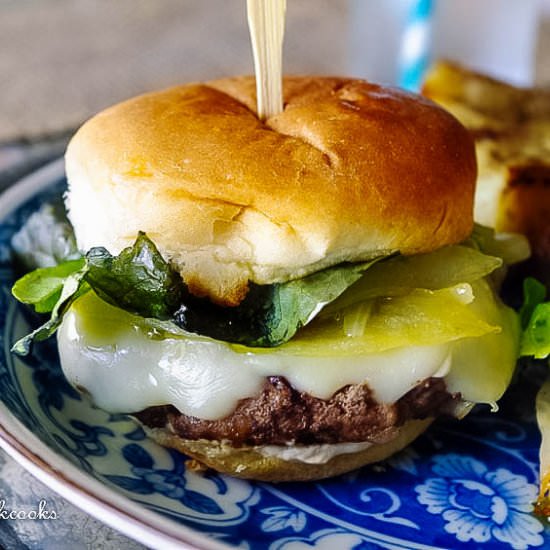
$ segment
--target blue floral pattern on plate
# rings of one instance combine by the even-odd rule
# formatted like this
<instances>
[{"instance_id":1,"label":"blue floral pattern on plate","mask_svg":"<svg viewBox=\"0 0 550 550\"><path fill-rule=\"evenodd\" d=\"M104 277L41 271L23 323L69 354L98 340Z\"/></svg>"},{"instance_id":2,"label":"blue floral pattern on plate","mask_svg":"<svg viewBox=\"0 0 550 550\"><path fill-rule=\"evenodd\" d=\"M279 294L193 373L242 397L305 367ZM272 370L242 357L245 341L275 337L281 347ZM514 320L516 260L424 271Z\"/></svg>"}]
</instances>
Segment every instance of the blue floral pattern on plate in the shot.
<instances>
[{"instance_id":1,"label":"blue floral pattern on plate","mask_svg":"<svg viewBox=\"0 0 550 550\"><path fill-rule=\"evenodd\" d=\"M198 473L186 469L184 455L161 448L145 437L143 430L128 416L108 413L97 408L68 385L60 370L54 339L36 346L31 356L19 359L8 352L12 342L33 323L32 315L13 301L9 292L14 276L9 246L11 236L40 204L61 192L65 183L60 175L47 191L34 194L0 223L0 345L4 353L0 359L0 398L20 421L52 449L107 486L149 509L204 534L205 547L209 540L243 548L290 550L318 548L400 548L404 549L463 548L527 549L550 546L550 534L532 512L537 489L537 458L539 438L532 411L512 390L497 415L481 408L462 421L441 421L403 452L389 460L336 478L315 483L266 484L249 482L211 473Z\"/></svg>"},{"instance_id":2,"label":"blue floral pattern on plate","mask_svg":"<svg viewBox=\"0 0 550 550\"><path fill-rule=\"evenodd\" d=\"M455 535L459 541L483 543L493 538L508 544L516 550L522 550L532 546L542 546L541 525L535 518L529 515L533 501L537 495L536 488L528 482L524 476L516 475L503 467L491 472L484 463L467 456L448 454L433 457L432 472L440 477L427 478L425 483L416 487L419 502L426 506L428 512L442 516L445 521L445 530Z\"/></svg>"}]
</instances>

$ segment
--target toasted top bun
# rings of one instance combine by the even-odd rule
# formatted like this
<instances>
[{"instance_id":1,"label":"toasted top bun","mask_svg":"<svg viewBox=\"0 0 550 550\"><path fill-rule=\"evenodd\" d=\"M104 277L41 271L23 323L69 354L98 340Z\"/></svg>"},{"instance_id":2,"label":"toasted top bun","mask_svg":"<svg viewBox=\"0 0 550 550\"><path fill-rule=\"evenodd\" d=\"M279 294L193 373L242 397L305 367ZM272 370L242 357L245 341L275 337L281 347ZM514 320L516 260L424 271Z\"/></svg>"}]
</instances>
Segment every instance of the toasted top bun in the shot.
<instances>
[{"instance_id":1,"label":"toasted top bun","mask_svg":"<svg viewBox=\"0 0 550 550\"><path fill-rule=\"evenodd\" d=\"M358 261L397 251L406 254L426 252L467 238L473 226L472 207L476 169L473 143L467 131L447 111L418 96L357 80L337 78L293 77L284 79L285 111L262 123L255 112L255 85L252 76L180 86L141 96L111 107L85 123L70 142L65 160L69 184L67 205L81 250L104 245L112 254L133 243L139 230L147 232L165 258L173 262L195 294L206 295L218 303L237 304L246 295L248 281L264 284L296 278L342 261Z\"/></svg>"}]
</instances>

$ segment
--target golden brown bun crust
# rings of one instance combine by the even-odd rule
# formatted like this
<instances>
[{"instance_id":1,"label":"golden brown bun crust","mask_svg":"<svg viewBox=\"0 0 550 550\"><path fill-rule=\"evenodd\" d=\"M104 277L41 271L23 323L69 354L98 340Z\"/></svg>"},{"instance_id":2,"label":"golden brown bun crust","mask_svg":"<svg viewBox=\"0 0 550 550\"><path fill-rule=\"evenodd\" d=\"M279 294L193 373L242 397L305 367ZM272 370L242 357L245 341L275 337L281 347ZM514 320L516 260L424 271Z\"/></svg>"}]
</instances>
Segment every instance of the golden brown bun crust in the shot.
<instances>
[{"instance_id":1,"label":"golden brown bun crust","mask_svg":"<svg viewBox=\"0 0 550 550\"><path fill-rule=\"evenodd\" d=\"M106 246L113 254L132 243L139 229L148 233L165 257L173 261L195 292L209 295L218 302L238 303L244 294L249 280L262 284L294 278L343 261L358 261L394 251L410 254L425 252L465 239L472 229L472 207L476 169L473 143L468 133L452 116L426 99L358 80L314 77L288 77L284 81L285 112L262 123L255 114L254 78L244 77L176 87L144 95L109 108L86 123L71 141L66 156L69 190L67 203L80 247Z\"/></svg>"},{"instance_id":2,"label":"golden brown bun crust","mask_svg":"<svg viewBox=\"0 0 550 550\"><path fill-rule=\"evenodd\" d=\"M433 420L429 418L424 420L410 420L403 425L395 438L385 444L375 444L364 450L352 453L337 455L325 464L313 464L294 461L287 461L271 456L264 456L251 448L235 448L228 444L203 440L194 441L184 440L162 429L149 430L150 435L161 445L174 448L216 471L242 478L273 482L317 480L342 474L356 469L368 464L383 460L402 449L423 433Z\"/></svg>"}]
</instances>

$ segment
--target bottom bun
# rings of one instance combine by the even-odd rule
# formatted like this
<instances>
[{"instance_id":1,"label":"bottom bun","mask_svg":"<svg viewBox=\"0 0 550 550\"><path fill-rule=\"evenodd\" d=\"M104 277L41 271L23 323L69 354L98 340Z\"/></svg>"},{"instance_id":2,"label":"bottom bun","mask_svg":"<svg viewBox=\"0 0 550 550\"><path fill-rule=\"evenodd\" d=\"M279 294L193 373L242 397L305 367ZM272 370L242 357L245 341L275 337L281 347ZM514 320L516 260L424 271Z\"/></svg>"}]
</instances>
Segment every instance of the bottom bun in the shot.
<instances>
[{"instance_id":1,"label":"bottom bun","mask_svg":"<svg viewBox=\"0 0 550 550\"><path fill-rule=\"evenodd\" d=\"M189 456L208 467L220 472L241 478L272 482L316 480L338 475L354 470L364 465L380 461L402 449L423 433L433 420L433 418L408 421L397 430L397 435L391 441L381 444L375 444L360 451L337 455L324 464L314 464L262 455L255 447L234 447L228 442L204 440L186 440L157 427L148 431L152 438L162 446L174 448Z\"/></svg>"}]
</instances>

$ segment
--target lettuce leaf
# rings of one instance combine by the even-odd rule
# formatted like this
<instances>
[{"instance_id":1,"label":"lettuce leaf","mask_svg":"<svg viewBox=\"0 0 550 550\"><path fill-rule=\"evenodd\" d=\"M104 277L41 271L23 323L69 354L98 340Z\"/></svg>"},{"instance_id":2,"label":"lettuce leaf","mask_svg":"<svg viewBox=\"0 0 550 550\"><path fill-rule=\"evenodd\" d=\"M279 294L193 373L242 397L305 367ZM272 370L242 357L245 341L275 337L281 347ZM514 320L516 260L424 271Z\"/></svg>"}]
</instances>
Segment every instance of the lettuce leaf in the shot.
<instances>
[{"instance_id":1,"label":"lettuce leaf","mask_svg":"<svg viewBox=\"0 0 550 550\"><path fill-rule=\"evenodd\" d=\"M83 259L64 263L55 267L38 269L24 276L14 285L12 292L19 301L33 306L38 313L52 313L50 321L14 345L13 351L26 355L33 340L40 340L52 335L61 321L63 313L76 297L91 289L104 301L119 308L145 318L175 324L174 330L182 329L230 342L267 347L276 346L290 339L299 329L310 321L321 309L359 279L367 268L378 260L361 264L342 264L290 282L268 285L252 285L246 299L237 307L225 308L191 295L180 276L163 258L153 243L144 233L140 233L134 245L125 249L117 256L112 255L103 247L92 248Z\"/></svg>"},{"instance_id":2,"label":"lettuce leaf","mask_svg":"<svg viewBox=\"0 0 550 550\"><path fill-rule=\"evenodd\" d=\"M348 313L345 309L340 315L332 318L320 316L293 339L279 349L280 353L311 356L350 355L369 353L377 353L403 346L430 346L470 337L478 337L500 331L499 324L485 318L487 311L478 312L474 300L490 301L493 297L493 293L486 281L479 281L471 284L465 283L451 287L437 290L415 289L405 295L372 299L372 307L362 332L349 337L345 333L345 321Z\"/></svg>"},{"instance_id":3,"label":"lettuce leaf","mask_svg":"<svg viewBox=\"0 0 550 550\"><path fill-rule=\"evenodd\" d=\"M37 270L20 279L13 288L14 297L31 305L40 313L52 312L52 318L25 340L25 345L15 345L16 351L28 352L30 341L53 334L72 299L90 289L107 303L141 317L162 322L166 333L166 323L186 331L249 347L275 347L287 342L324 309L324 315L340 317L342 311L378 296L398 296L409 293L417 287L436 290L484 277L501 266L501 260L464 246L449 247L427 254L408 258L396 257L379 258L367 263L337 265L296 280L268 285L251 284L246 298L236 307L223 307L191 294L180 276L163 257L145 233L139 233L135 243L115 256L102 247L92 248L83 259ZM359 326L356 322L352 328L355 333ZM366 322L363 315L355 321Z\"/></svg>"},{"instance_id":4,"label":"lettuce leaf","mask_svg":"<svg viewBox=\"0 0 550 550\"><path fill-rule=\"evenodd\" d=\"M511 265L520 262L529 258L530 254L530 247L527 238L523 235L516 233L498 233L492 228L485 226L476 223L469 239L464 244L472 246L482 251L483 253L501 258L506 265Z\"/></svg>"},{"instance_id":5,"label":"lettuce leaf","mask_svg":"<svg viewBox=\"0 0 550 550\"><path fill-rule=\"evenodd\" d=\"M533 277L527 277L523 283L523 304L519 312L522 329L526 329L528 326L536 307L544 301L546 296L546 290L545 286Z\"/></svg>"},{"instance_id":6,"label":"lettuce leaf","mask_svg":"<svg viewBox=\"0 0 550 550\"><path fill-rule=\"evenodd\" d=\"M189 299L178 311L175 316L175 323L186 330L229 342L243 344L248 346L269 347L277 346L291 339L299 329L311 321L323 307L337 298L349 287L361 278L365 270L378 261L377 259L367 263L357 264L344 264L323 270L302 278L283 283L268 285L251 285L247 296L239 306L231 308L218 307L205 300Z\"/></svg>"},{"instance_id":7,"label":"lettuce leaf","mask_svg":"<svg viewBox=\"0 0 550 550\"><path fill-rule=\"evenodd\" d=\"M520 356L531 356L537 359L544 359L550 355L550 302L544 302L546 295L546 289L543 284L532 278L527 278L524 282L524 302L520 312L520 317L523 330L520 351Z\"/></svg>"},{"instance_id":8,"label":"lettuce leaf","mask_svg":"<svg viewBox=\"0 0 550 550\"><path fill-rule=\"evenodd\" d=\"M19 301L33 306L36 312L41 313L51 312L59 300L61 296L64 285L69 276L83 269L86 263L82 257L81 259L69 261L53 267L39 268L25 275L16 282L12 289L12 293Z\"/></svg>"},{"instance_id":9,"label":"lettuce leaf","mask_svg":"<svg viewBox=\"0 0 550 550\"><path fill-rule=\"evenodd\" d=\"M63 263L58 266L38 269L26 275L17 281L12 289L12 293L19 301L31 305L40 313L51 313L50 319L31 333L14 344L12 351L25 356L30 350L31 342L49 338L55 331L61 322L64 313L75 299L92 288L104 300L120 308L139 315L164 320L169 319L179 305L185 288L180 277L162 257L152 242L144 233L140 233L134 245L125 249L117 256L112 256L103 248L92 248L84 258Z\"/></svg>"},{"instance_id":10,"label":"lettuce leaf","mask_svg":"<svg viewBox=\"0 0 550 550\"><path fill-rule=\"evenodd\" d=\"M52 309L50 318L42 325L16 342L12 347L12 351L20 355L27 355L30 351L31 346L33 341L39 341L44 340L53 335L61 323L64 313L77 298L88 290L87 286L84 280L87 270L86 265L83 265L79 270L71 272L64 280L57 299ZM38 300L37 304L44 304L44 300L40 298L37 293ZM50 298L45 299L50 301Z\"/></svg>"},{"instance_id":11,"label":"lettuce leaf","mask_svg":"<svg viewBox=\"0 0 550 550\"><path fill-rule=\"evenodd\" d=\"M502 266L502 259L485 254L474 248L460 245L454 245L441 248L429 253L407 256L397 255L375 265L365 273L361 280L352 286L322 312L323 316L335 315L341 310L368 300L378 297L403 295L419 288L433 290L448 288L464 282L473 282L490 274Z\"/></svg>"},{"instance_id":12,"label":"lettuce leaf","mask_svg":"<svg viewBox=\"0 0 550 550\"><path fill-rule=\"evenodd\" d=\"M133 246L125 249L117 256L111 255L105 248L97 247L90 250L86 256L87 267L86 280L101 299L117 307L142 316L168 320L181 303L184 293L184 285L180 276L163 258L152 241L141 231Z\"/></svg>"}]
</instances>

